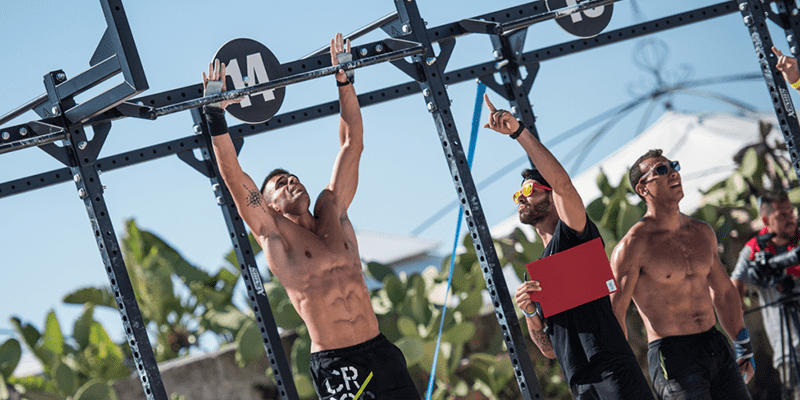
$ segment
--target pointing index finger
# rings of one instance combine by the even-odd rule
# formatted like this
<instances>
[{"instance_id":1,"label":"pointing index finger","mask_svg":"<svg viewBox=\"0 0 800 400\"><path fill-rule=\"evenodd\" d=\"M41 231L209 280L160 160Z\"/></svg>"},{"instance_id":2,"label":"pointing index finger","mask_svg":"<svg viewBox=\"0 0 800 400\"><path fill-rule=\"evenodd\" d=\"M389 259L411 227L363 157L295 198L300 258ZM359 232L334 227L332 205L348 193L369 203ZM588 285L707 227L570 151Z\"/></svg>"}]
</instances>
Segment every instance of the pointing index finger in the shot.
<instances>
[{"instance_id":1,"label":"pointing index finger","mask_svg":"<svg viewBox=\"0 0 800 400\"><path fill-rule=\"evenodd\" d=\"M495 112L496 110L496 109L489 99L488 94L484 93L484 100L488 108L491 112Z\"/></svg>"},{"instance_id":2,"label":"pointing index finger","mask_svg":"<svg viewBox=\"0 0 800 400\"><path fill-rule=\"evenodd\" d=\"M783 56L782 52L774 46L772 46L771 50L776 56L781 57Z\"/></svg>"}]
</instances>

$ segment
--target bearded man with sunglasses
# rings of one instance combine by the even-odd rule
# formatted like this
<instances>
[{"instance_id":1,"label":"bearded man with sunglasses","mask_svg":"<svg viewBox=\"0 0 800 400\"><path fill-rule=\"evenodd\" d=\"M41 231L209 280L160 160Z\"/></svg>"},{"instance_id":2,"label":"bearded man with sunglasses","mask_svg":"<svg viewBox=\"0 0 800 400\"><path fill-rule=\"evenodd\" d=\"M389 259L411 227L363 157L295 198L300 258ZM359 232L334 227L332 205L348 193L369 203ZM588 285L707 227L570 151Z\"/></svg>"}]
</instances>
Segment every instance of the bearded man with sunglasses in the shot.
<instances>
[{"instance_id":1,"label":"bearded man with sunglasses","mask_svg":"<svg viewBox=\"0 0 800 400\"><path fill-rule=\"evenodd\" d=\"M315 389L320 398L326 400L357 397L373 399L420 399L419 394L408 372L405 359L400 349L380 333L378 323L365 282L355 234L347 212L356 192L360 159L363 148L363 127L359 103L351 81L342 69L335 74L340 107L339 135L340 149L335 161L330 183L317 198L313 215L309 210L311 200L307 191L296 176L280 168L269 173L260 190L239 165L236 151L228 133L224 109L228 101L204 109L221 175L234 200L237 210L263 249L269 268L282 283L294 307L305 323L311 340L310 370ZM214 65L209 64L209 76L203 75L203 85L207 95L225 91L225 66L216 60ZM331 64L338 65L341 54L350 53L351 48L339 32L330 44Z\"/></svg>"},{"instance_id":2,"label":"bearded man with sunglasses","mask_svg":"<svg viewBox=\"0 0 800 400\"><path fill-rule=\"evenodd\" d=\"M750 399L745 383L753 377L752 348L744 324L740 298L719 258L715 233L709 225L679 212L679 202L684 197L679 163L663 156L661 150L650 150L638 159L630 169L630 184L647 205L645 216L636 223L616 246L612 255L611 264L619 289L611 298L615 314L626 333L626 312L633 299L646 327L649 345L648 360L653 387L659 399ZM736 357L723 334L716 329L717 317L721 326L730 337L735 339Z\"/></svg>"},{"instance_id":3,"label":"bearded man with sunglasses","mask_svg":"<svg viewBox=\"0 0 800 400\"><path fill-rule=\"evenodd\" d=\"M547 358L557 358L573 394L577 400L614 400L619 399L642 400L653 399L649 386L621 329L614 316L608 296L542 319L539 305L531 301L530 292L542 290L535 276L532 281L523 282L517 289L515 295L516 303L524 313L530 337ZM507 110L497 110L485 94L484 99L490 111L489 123L483 126L507 135L519 142L536 167L523 171L522 188L513 195L513 201L517 203L520 221L533 226L546 246L542 258L561 252L600 237L597 226L588 218L581 198L567 173L555 157L518 121Z\"/></svg>"}]
</instances>

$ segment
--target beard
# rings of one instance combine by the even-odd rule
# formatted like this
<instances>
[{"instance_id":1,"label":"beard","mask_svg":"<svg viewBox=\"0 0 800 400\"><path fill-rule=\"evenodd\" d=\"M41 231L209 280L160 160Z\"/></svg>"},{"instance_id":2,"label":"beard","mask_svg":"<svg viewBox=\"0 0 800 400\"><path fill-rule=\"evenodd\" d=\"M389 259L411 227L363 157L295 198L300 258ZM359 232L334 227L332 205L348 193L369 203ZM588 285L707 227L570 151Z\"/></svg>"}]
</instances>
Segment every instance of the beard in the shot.
<instances>
[{"instance_id":1,"label":"beard","mask_svg":"<svg viewBox=\"0 0 800 400\"><path fill-rule=\"evenodd\" d=\"M543 200L537 203L533 204L529 208L519 212L519 218L521 223L531 225L535 225L545 219L550 213L552 202L551 204L550 196L546 196Z\"/></svg>"},{"instance_id":2,"label":"beard","mask_svg":"<svg viewBox=\"0 0 800 400\"><path fill-rule=\"evenodd\" d=\"M776 236L787 241L798 235L798 229L797 224L788 224L784 228L776 232Z\"/></svg>"}]
</instances>

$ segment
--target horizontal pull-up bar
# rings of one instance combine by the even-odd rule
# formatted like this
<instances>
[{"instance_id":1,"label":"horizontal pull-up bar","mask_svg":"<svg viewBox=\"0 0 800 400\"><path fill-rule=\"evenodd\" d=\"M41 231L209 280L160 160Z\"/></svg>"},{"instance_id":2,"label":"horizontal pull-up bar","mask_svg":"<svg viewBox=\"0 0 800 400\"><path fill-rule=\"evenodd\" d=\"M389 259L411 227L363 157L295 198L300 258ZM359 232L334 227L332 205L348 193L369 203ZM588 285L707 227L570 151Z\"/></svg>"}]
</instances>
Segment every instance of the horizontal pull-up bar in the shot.
<instances>
[{"instance_id":1,"label":"horizontal pull-up bar","mask_svg":"<svg viewBox=\"0 0 800 400\"><path fill-rule=\"evenodd\" d=\"M397 19L398 15L397 11L393 11L393 12L343 37L344 40L354 40L376 29L380 28L389 23ZM328 44L309 54L300 58L300 60L304 60L314 56L321 55L329 51L330 45Z\"/></svg>"},{"instance_id":2,"label":"horizontal pull-up bar","mask_svg":"<svg viewBox=\"0 0 800 400\"><path fill-rule=\"evenodd\" d=\"M256 85L196 99L189 100L172 105L157 108L152 111L153 118L207 105L213 103L240 98L251 94L282 87L292 84L334 74L341 70L347 71L384 62L396 60L423 53L427 50L420 45L394 51L381 55L369 57L311 71L277 79Z\"/></svg>"},{"instance_id":3,"label":"horizontal pull-up bar","mask_svg":"<svg viewBox=\"0 0 800 400\"><path fill-rule=\"evenodd\" d=\"M0 127L7 122L12 120L28 111L33 109L38 106L45 103L48 99L47 94L42 94L6 114L0 117Z\"/></svg>"},{"instance_id":4,"label":"horizontal pull-up bar","mask_svg":"<svg viewBox=\"0 0 800 400\"><path fill-rule=\"evenodd\" d=\"M563 17L586 10L602 6L613 3L620 0L589 0L575 5L562 8L539 14L502 24L498 28L498 34L500 34L514 30L527 27L533 24L544 21Z\"/></svg>"},{"instance_id":5,"label":"horizontal pull-up bar","mask_svg":"<svg viewBox=\"0 0 800 400\"><path fill-rule=\"evenodd\" d=\"M19 140L12 142L0 144L0 154L2 154L26 148L44 145L60 140L66 140L68 135L63 129L62 131L50 133Z\"/></svg>"}]
</instances>

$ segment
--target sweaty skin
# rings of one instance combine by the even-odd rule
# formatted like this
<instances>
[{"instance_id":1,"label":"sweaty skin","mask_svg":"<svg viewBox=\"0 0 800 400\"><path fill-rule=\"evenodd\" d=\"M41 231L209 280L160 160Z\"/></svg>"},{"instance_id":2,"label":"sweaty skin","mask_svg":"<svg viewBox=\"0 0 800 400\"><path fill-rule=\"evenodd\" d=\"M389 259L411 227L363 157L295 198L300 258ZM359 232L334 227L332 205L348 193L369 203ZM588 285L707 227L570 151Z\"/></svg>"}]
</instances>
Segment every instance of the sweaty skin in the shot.
<instances>
[{"instance_id":1,"label":"sweaty skin","mask_svg":"<svg viewBox=\"0 0 800 400\"><path fill-rule=\"evenodd\" d=\"M378 335L378 325L362 273L355 233L347 216L335 202L331 191L326 189L318 197L315 208L314 228L309 230L280 215L275 218L277 232L259 238L271 270L283 284L293 305L306 324L312 341L312 352L347 347L369 340ZM267 191L276 181L289 180L288 187L307 198L305 190L294 177L286 179L287 175L280 175L269 181Z\"/></svg>"},{"instance_id":2,"label":"sweaty skin","mask_svg":"<svg viewBox=\"0 0 800 400\"><path fill-rule=\"evenodd\" d=\"M645 216L631 228L612 253L611 265L619 287L618 292L611 294L612 308L627 337L625 314L632 299L646 327L649 343L665 337L701 333L713 328L717 320L729 337L735 337L744 327L740 298L719 258L715 233L709 225L681 213L678 204L684 195L680 173L671 169L666 175L649 174L636 185L636 192L643 196L648 207ZM663 156L645 159L640 165L640 171L646 172L669 161ZM748 382L754 372L749 362L740 367Z\"/></svg>"},{"instance_id":3,"label":"sweaty skin","mask_svg":"<svg viewBox=\"0 0 800 400\"><path fill-rule=\"evenodd\" d=\"M213 149L224 181L231 192L239 213L263 248L270 269L282 283L293 305L307 326L312 343L311 352L336 349L355 345L376 337L379 333L378 324L363 276L355 232L346 212L356 192L360 157L363 150L363 129L359 104L352 85L338 86L341 114L339 130L340 149L334 165L330 183L317 198L313 215L309 210L310 196L296 176L282 173L271 178L262 194L251 178L243 172L237 158L237 154L228 134L213 136ZM350 43L345 51L341 33L331 43L331 65L338 65L337 53L350 51ZM209 80L217 80L225 76L224 63L221 67L218 62L209 68ZM338 82L346 82L347 78L342 70L335 75Z\"/></svg>"},{"instance_id":4,"label":"sweaty skin","mask_svg":"<svg viewBox=\"0 0 800 400\"><path fill-rule=\"evenodd\" d=\"M665 337L705 332L717 323L709 283L715 264L716 248L711 249L711 243L716 244L712 229L703 222L681 215L681 226L673 231L661 228L646 217L635 225L618 245L612 257L616 270L621 272L620 287L626 289L633 288L632 297L645 324L649 342ZM620 307L614 311L625 331L623 303L619 302ZM716 267L715 275L725 274Z\"/></svg>"}]
</instances>

